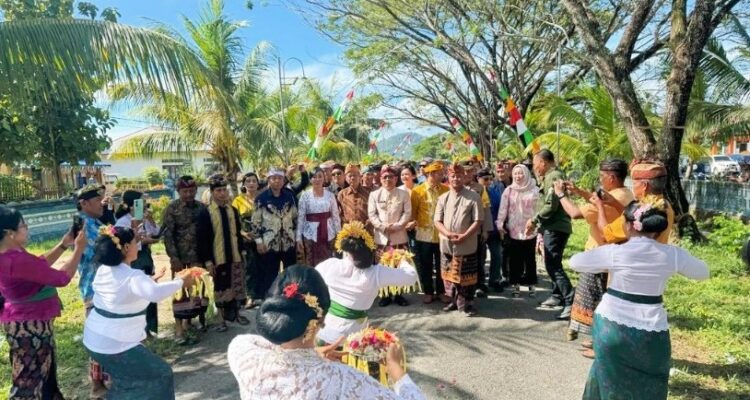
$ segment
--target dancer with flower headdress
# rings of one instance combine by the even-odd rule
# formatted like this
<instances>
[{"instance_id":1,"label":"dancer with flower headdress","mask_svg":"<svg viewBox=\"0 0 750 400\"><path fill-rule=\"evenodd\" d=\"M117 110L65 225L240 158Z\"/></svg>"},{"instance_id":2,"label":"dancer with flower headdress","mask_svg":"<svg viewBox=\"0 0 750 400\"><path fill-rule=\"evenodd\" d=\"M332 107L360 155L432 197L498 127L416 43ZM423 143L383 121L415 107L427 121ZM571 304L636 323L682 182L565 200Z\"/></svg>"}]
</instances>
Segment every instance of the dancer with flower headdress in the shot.
<instances>
[{"instance_id":1,"label":"dancer with flower headdress","mask_svg":"<svg viewBox=\"0 0 750 400\"><path fill-rule=\"evenodd\" d=\"M604 245L574 256L570 260L570 267L579 272L592 273L609 273L610 283L594 314L593 333L595 360L591 368L583 399L609 399L614 397L633 399L667 399L671 359L671 345L666 313L662 296L669 278L676 273L697 280L709 278L708 266L681 248L660 243L657 239L668 227L668 219L664 201L634 201L624 210L625 223L623 229L629 240L621 245Z\"/></svg>"},{"instance_id":2,"label":"dancer with flower headdress","mask_svg":"<svg viewBox=\"0 0 750 400\"><path fill-rule=\"evenodd\" d=\"M227 356L231 370L238 382L241 399L297 400L308 399L324 400L345 399L404 399L417 400L424 399L424 395L407 374L401 364L404 354L400 344L392 343L388 348L385 361L388 376L393 385L391 390L372 378L340 362L330 362L331 358L339 357L335 349L341 341L327 346L315 348L315 339L326 315L332 308L332 299L323 277L317 270L303 266L293 265L281 272L273 283L265 300L256 314L256 324L259 335L240 335L234 338L228 347Z\"/></svg>"},{"instance_id":3,"label":"dancer with flower headdress","mask_svg":"<svg viewBox=\"0 0 750 400\"><path fill-rule=\"evenodd\" d=\"M149 303L157 303L169 297L182 288L191 286L194 279L189 269L177 274L177 278L168 282L158 283L142 271L130 266L138 258L138 243L136 235L131 228L102 226L96 244L96 254L94 260L99 266L93 281L93 309L84 322L83 344L90 356L112 377L112 384L107 393L107 399L153 399L166 400L175 398L172 371L170 365L141 344L146 337L146 314Z\"/></svg>"},{"instance_id":4,"label":"dancer with flower headdress","mask_svg":"<svg viewBox=\"0 0 750 400\"><path fill-rule=\"evenodd\" d=\"M367 323L367 312L381 289L390 286L410 286L417 282L417 272L413 265L403 259L396 269L377 264L374 258L376 247L375 241L362 223L357 220L345 225L336 237L335 246L337 251L342 252L342 259L331 258L319 264L315 269L321 274L329 289L331 300L331 307L325 319L325 325L318 335L319 340L326 343L335 343L339 338L361 330Z\"/></svg>"}]
</instances>

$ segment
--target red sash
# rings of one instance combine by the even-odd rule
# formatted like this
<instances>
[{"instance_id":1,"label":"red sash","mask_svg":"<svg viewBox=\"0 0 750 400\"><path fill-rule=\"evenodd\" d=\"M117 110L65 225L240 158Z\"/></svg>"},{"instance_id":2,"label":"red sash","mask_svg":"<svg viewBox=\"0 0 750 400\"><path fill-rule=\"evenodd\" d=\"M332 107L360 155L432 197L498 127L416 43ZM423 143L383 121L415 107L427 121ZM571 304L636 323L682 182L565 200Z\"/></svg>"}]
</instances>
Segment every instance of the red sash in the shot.
<instances>
[{"instance_id":1,"label":"red sash","mask_svg":"<svg viewBox=\"0 0 750 400\"><path fill-rule=\"evenodd\" d=\"M326 243L329 241L328 234L328 226L327 222L331 217L331 212L324 212L322 213L316 213L306 214L306 220L309 222L318 222L317 230L317 234L316 243Z\"/></svg>"}]
</instances>

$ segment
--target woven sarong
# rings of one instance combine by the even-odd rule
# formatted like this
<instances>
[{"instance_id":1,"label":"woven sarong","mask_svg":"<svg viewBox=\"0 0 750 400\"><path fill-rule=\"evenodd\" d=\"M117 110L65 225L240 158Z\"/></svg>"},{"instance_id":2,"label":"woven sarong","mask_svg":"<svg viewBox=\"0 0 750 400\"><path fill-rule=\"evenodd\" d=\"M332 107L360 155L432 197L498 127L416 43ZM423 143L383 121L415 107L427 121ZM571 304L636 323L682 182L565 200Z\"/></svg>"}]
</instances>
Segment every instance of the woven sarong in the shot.
<instances>
[{"instance_id":1,"label":"woven sarong","mask_svg":"<svg viewBox=\"0 0 750 400\"><path fill-rule=\"evenodd\" d=\"M10 359L12 371L9 399L64 399L58 387L56 368L55 345L52 326L52 321L15 321L2 324L10 347Z\"/></svg>"},{"instance_id":2,"label":"woven sarong","mask_svg":"<svg viewBox=\"0 0 750 400\"><path fill-rule=\"evenodd\" d=\"M441 276L444 281L448 281L463 286L469 286L476 285L478 281L478 270L477 255L473 254L460 256L455 256L445 253L441 253Z\"/></svg>"},{"instance_id":3,"label":"woven sarong","mask_svg":"<svg viewBox=\"0 0 750 400\"><path fill-rule=\"evenodd\" d=\"M669 331L652 332L624 326L608 320L596 313L593 320L593 340L596 351L595 360L591 368L583 397L584 400L600 400L639 399L662 400L667 398L669 373L671 361L671 348Z\"/></svg>"},{"instance_id":4,"label":"woven sarong","mask_svg":"<svg viewBox=\"0 0 750 400\"><path fill-rule=\"evenodd\" d=\"M607 274L580 273L578 282L575 293L573 307L572 305L571 319L569 329L575 331L586 334L590 334L593 321L594 312L602 298L606 287L607 278Z\"/></svg>"},{"instance_id":5,"label":"woven sarong","mask_svg":"<svg viewBox=\"0 0 750 400\"><path fill-rule=\"evenodd\" d=\"M173 374L170 366L162 359L150 351L141 344L124 352L117 354L104 354L88 351L90 356L99 363L112 377L112 384L107 393L107 399L136 399L173 400L175 396L174 391Z\"/></svg>"}]
</instances>

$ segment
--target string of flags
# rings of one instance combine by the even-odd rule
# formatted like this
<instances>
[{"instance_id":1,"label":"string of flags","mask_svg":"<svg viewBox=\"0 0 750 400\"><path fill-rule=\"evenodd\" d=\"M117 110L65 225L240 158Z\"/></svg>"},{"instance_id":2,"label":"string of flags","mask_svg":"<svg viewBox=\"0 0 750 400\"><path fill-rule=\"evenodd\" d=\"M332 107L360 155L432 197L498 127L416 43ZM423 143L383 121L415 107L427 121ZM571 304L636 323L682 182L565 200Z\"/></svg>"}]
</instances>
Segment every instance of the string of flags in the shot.
<instances>
[{"instance_id":1,"label":"string of flags","mask_svg":"<svg viewBox=\"0 0 750 400\"><path fill-rule=\"evenodd\" d=\"M403 152L409 144L410 143L412 134L410 133L409 132L399 144L394 151L393 150L392 156L396 157L399 153L399 152L403 153Z\"/></svg>"},{"instance_id":2,"label":"string of flags","mask_svg":"<svg viewBox=\"0 0 750 400\"><path fill-rule=\"evenodd\" d=\"M480 151L477 147L468 131L465 129L457 118L453 117L451 120L451 124L456 131L461 137L463 141L469 149L471 155L476 157L480 161L482 160L482 156Z\"/></svg>"},{"instance_id":3,"label":"string of flags","mask_svg":"<svg viewBox=\"0 0 750 400\"><path fill-rule=\"evenodd\" d=\"M306 157L309 160L317 160L320 148L327 138L331 130L335 124L340 122L343 117L348 113L354 95L354 91L352 88L346 95L344 99L334 112L325 122L321 127L317 134L314 142Z\"/></svg>"},{"instance_id":4,"label":"string of flags","mask_svg":"<svg viewBox=\"0 0 750 400\"><path fill-rule=\"evenodd\" d=\"M505 88L501 86L499 88L499 93L501 98L505 104L505 111L508 115L508 122L510 126L516 130L519 139L524 147L525 148L532 144L533 144L532 148L535 153L539 150L539 145L533 141L534 139L532 134L526 125L519 110ZM489 79L494 83L496 79L494 72L490 71L488 74Z\"/></svg>"},{"instance_id":5,"label":"string of flags","mask_svg":"<svg viewBox=\"0 0 750 400\"><path fill-rule=\"evenodd\" d=\"M374 133L370 141L369 145L369 149L367 155L371 157L374 156L377 151L377 143L381 134L384 130L386 126L386 122L381 120L378 129Z\"/></svg>"}]
</instances>

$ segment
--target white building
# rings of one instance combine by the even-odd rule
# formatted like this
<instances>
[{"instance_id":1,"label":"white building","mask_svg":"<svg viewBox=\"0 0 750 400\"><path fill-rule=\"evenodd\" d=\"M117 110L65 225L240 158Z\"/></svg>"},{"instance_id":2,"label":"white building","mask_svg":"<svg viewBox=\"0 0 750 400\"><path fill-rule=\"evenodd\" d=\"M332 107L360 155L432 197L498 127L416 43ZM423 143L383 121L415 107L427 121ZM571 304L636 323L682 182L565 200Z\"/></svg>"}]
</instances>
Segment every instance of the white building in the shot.
<instances>
[{"instance_id":1,"label":"white building","mask_svg":"<svg viewBox=\"0 0 750 400\"><path fill-rule=\"evenodd\" d=\"M165 129L155 126L150 126L125 135L113 141L111 148L101 154L102 161L106 161L110 166L104 171L108 179L121 178L135 178L142 177L145 167L156 167L167 172L168 176L173 179L179 177L183 172L190 170L194 173L208 176L219 168L219 164L210 156L207 146L187 152L170 151L157 153L150 157L142 156L133 146L133 139L144 139L151 135L162 133Z\"/></svg>"}]
</instances>

